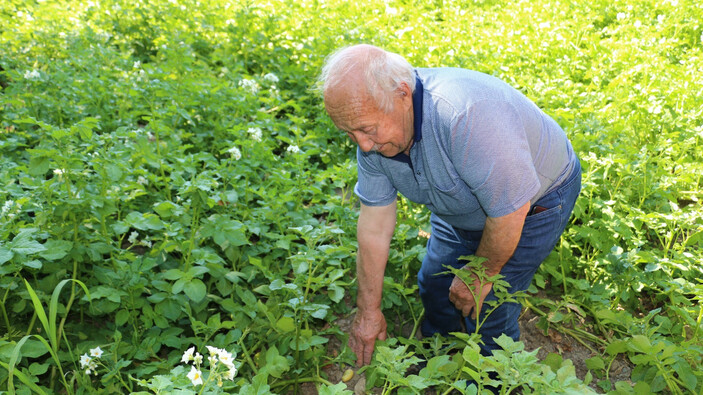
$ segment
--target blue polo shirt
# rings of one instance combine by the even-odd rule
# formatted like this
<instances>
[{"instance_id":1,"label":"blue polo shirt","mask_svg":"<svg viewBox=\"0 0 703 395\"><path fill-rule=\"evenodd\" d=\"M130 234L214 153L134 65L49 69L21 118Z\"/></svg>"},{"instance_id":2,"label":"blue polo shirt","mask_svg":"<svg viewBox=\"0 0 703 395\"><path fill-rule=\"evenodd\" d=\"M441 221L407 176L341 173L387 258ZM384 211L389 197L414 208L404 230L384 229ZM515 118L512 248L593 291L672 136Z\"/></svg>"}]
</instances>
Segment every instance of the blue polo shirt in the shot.
<instances>
[{"instance_id":1,"label":"blue polo shirt","mask_svg":"<svg viewBox=\"0 0 703 395\"><path fill-rule=\"evenodd\" d=\"M487 216L498 217L512 213L529 201L534 202L567 179L578 160L568 139L559 125L516 89L496 78L476 71L454 68L416 69L417 79L413 97L414 119L414 142L408 155L401 154L390 159L376 152L364 152L357 148L358 176L355 192L363 204L370 206L384 206L392 203L399 192L411 201L426 205L430 211L458 229L482 230Z\"/></svg>"}]
</instances>

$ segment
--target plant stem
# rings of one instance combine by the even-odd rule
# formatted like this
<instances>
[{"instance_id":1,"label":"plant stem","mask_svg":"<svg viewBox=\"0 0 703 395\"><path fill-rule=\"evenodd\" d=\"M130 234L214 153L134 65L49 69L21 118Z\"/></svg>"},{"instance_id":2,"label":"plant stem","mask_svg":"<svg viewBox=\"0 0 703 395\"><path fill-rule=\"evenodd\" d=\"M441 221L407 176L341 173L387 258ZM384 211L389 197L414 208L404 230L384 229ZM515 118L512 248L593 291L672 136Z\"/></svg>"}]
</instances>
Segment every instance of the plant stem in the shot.
<instances>
[{"instance_id":1,"label":"plant stem","mask_svg":"<svg viewBox=\"0 0 703 395\"><path fill-rule=\"evenodd\" d=\"M251 358L249 353L243 341L249 331L249 327L248 329L247 327L239 341L243 353L247 362L252 369L254 373L254 375L258 374L258 369L257 369L255 364Z\"/></svg>"},{"instance_id":2,"label":"plant stem","mask_svg":"<svg viewBox=\"0 0 703 395\"><path fill-rule=\"evenodd\" d=\"M2 313L5 323L7 330L7 334L9 335L11 331L11 327L9 322L9 318L6 311L5 306L6 301L9 293L10 288L8 287L3 297L2 302L0 305L0 309Z\"/></svg>"},{"instance_id":3,"label":"plant stem","mask_svg":"<svg viewBox=\"0 0 703 395\"><path fill-rule=\"evenodd\" d=\"M282 381L275 384L273 388L284 387L292 384L310 382L316 382L327 385L332 386L334 384L320 377L302 377L304 378L299 378Z\"/></svg>"},{"instance_id":4,"label":"plant stem","mask_svg":"<svg viewBox=\"0 0 703 395\"><path fill-rule=\"evenodd\" d=\"M68 302L65 309L67 313L62 317L56 336L57 336L56 343L58 346L68 314L75 299L76 294L75 289L76 285L75 280L77 280L78 261L75 258L73 261L73 269L71 285L71 290ZM72 217L74 225L74 235L73 239L74 245L78 242L78 224L74 213L72 213ZM54 350L57 352L59 350Z\"/></svg>"},{"instance_id":5,"label":"plant stem","mask_svg":"<svg viewBox=\"0 0 703 395\"><path fill-rule=\"evenodd\" d=\"M700 326L701 328L701 323L703 319L703 306L702 308L700 304L699 307L699 313L698 317L696 321L696 328L693 334L692 338L695 342L695 340L697 337Z\"/></svg>"},{"instance_id":6,"label":"plant stem","mask_svg":"<svg viewBox=\"0 0 703 395\"><path fill-rule=\"evenodd\" d=\"M561 332L570 336L594 353L596 353L596 351L582 339L582 337L587 338L589 341L603 345L607 343L606 341L598 337L580 329L571 329L559 324L553 323L556 330ZM547 316L547 314L532 304L525 298L525 302L526 306L541 316Z\"/></svg>"},{"instance_id":7,"label":"plant stem","mask_svg":"<svg viewBox=\"0 0 703 395\"><path fill-rule=\"evenodd\" d=\"M191 199L192 204L194 204L194 208L193 217L191 223L190 233L191 233L190 239L187 252L185 255L185 272L189 272L191 261L190 263L190 258L193 248L194 250L195 237L197 232L195 228L197 224L199 215L198 206L195 201L197 199Z\"/></svg>"},{"instance_id":8,"label":"plant stem","mask_svg":"<svg viewBox=\"0 0 703 395\"><path fill-rule=\"evenodd\" d=\"M36 320L38 316L35 310L29 324L26 335L30 335L34 327Z\"/></svg>"},{"instance_id":9,"label":"plant stem","mask_svg":"<svg viewBox=\"0 0 703 395\"><path fill-rule=\"evenodd\" d=\"M63 331L64 325L68 316L68 312L72 306L75 299L75 284L73 281L72 283L70 296L65 309L67 314L62 317L57 333L57 345ZM74 280L76 280L77 262L78 261L74 260L74 266L73 268L74 272L72 278Z\"/></svg>"}]
</instances>

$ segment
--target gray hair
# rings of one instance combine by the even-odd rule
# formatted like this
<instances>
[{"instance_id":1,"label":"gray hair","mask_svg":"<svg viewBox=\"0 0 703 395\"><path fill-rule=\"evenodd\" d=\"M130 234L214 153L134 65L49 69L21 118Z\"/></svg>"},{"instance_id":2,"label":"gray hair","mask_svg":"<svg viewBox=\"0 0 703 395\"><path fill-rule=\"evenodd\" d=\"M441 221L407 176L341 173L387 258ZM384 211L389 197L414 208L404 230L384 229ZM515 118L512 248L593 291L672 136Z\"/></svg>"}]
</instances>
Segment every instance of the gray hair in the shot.
<instances>
[{"instance_id":1,"label":"gray hair","mask_svg":"<svg viewBox=\"0 0 703 395\"><path fill-rule=\"evenodd\" d=\"M387 113L393 110L393 99L397 89L404 83L414 92L415 88L415 81L414 68L401 56L370 45L358 45L339 49L327 57L318 78L317 87L323 93L332 88L343 83L348 75L352 73L363 73L363 78L367 92L381 111ZM358 50L363 46L365 50Z\"/></svg>"}]
</instances>

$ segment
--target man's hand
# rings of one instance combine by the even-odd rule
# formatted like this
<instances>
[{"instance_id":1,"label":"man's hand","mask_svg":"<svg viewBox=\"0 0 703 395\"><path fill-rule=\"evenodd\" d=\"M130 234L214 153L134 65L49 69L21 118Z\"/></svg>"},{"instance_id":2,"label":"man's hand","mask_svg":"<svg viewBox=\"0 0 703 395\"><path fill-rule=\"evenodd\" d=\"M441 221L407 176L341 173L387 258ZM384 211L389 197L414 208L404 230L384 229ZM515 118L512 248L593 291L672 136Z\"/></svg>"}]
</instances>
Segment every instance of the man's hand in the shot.
<instances>
[{"instance_id":1,"label":"man's hand","mask_svg":"<svg viewBox=\"0 0 703 395\"><path fill-rule=\"evenodd\" d=\"M386 332L387 326L385 318L383 314L380 310L375 309L367 311L358 311L353 321L349 341L349 345L357 356L357 368L370 363L376 340L385 340L387 336Z\"/></svg>"},{"instance_id":2,"label":"man's hand","mask_svg":"<svg viewBox=\"0 0 703 395\"><path fill-rule=\"evenodd\" d=\"M513 213L500 217L487 217L481 241L474 255L487 258L487 261L483 263L486 269L486 274L490 276L498 273L513 254L520 239L525 219L531 203L528 201ZM482 287L478 278L474 275L474 280L472 285L474 293L479 299L477 303L466 284L458 277L454 278L449 289L449 299L462 313L465 317L471 315L472 319L477 319L485 299L492 288L493 283L484 283Z\"/></svg>"},{"instance_id":3,"label":"man's hand","mask_svg":"<svg viewBox=\"0 0 703 395\"><path fill-rule=\"evenodd\" d=\"M456 308L462 311L462 316L467 317L470 313L472 319L476 320L482 308L482 305L486 297L492 288L492 283L484 283L482 289L476 291L481 285L480 281L477 278L472 285L474 295L466 284L457 276L455 276L449 289L449 298ZM480 298L477 304L475 300L474 294Z\"/></svg>"}]
</instances>

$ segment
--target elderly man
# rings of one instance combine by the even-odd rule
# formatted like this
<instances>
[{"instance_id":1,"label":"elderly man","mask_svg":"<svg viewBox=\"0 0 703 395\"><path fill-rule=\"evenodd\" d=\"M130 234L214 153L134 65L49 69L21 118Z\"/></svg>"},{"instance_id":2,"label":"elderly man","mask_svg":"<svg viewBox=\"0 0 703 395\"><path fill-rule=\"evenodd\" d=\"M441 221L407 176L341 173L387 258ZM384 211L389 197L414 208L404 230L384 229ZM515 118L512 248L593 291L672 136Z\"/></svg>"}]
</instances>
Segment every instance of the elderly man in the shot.
<instances>
[{"instance_id":1,"label":"elderly man","mask_svg":"<svg viewBox=\"0 0 703 395\"><path fill-rule=\"evenodd\" d=\"M566 225L580 190L580 163L560 126L518 91L497 78L474 71L455 68L414 68L400 56L369 45L358 45L339 50L328 58L320 76L326 110L333 122L357 144L358 180L354 190L362 203L357 226L358 309L350 333L350 346L357 356L359 366L370 363L376 339L386 339L386 323L381 308L383 280L390 245L396 222L396 200L398 191L412 201L426 205L431 212L431 235L418 277L420 295L426 310L421 329L424 336L466 330L473 333L483 300L495 298L490 283L477 291L478 302L460 279L444 274L447 264L457 268L466 265L459 257L473 254L487 259L484 264L488 275L501 273L511 286L510 292L527 289L537 269L556 244ZM493 339L504 333L518 341L520 304L505 303L492 313L481 328L483 353L487 354L498 347Z\"/></svg>"}]
</instances>

